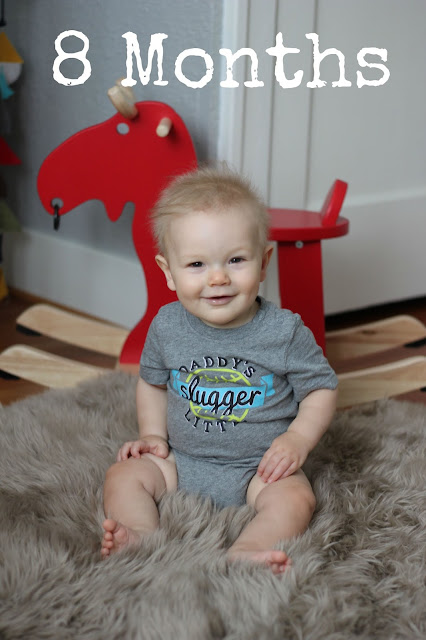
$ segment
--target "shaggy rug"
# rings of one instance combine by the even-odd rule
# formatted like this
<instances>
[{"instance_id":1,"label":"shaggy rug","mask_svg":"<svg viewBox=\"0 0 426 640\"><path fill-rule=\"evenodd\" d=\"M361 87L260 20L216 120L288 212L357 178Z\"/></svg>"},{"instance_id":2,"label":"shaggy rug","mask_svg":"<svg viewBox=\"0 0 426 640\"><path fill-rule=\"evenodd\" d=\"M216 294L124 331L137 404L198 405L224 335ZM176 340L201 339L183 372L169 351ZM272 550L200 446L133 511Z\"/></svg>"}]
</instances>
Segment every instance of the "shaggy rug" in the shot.
<instances>
[{"instance_id":1,"label":"shaggy rug","mask_svg":"<svg viewBox=\"0 0 426 640\"><path fill-rule=\"evenodd\" d=\"M378 402L339 414L305 466L319 503L308 532L285 545L294 565L279 578L265 568L226 562L225 551L254 513L250 507L215 509L209 501L179 493L165 497L161 504L161 529L139 547L101 561L99 553L102 517L101 497L104 473L114 459L119 444L137 434L133 378L123 373L113 373L69 391L50 391L0 409L0 499L1 521L0 560L0 637L4 639L82 639L205 640L224 638L232 640L334 639L413 639L426 637L425 577L425 479L426 407L395 401Z\"/></svg>"}]
</instances>

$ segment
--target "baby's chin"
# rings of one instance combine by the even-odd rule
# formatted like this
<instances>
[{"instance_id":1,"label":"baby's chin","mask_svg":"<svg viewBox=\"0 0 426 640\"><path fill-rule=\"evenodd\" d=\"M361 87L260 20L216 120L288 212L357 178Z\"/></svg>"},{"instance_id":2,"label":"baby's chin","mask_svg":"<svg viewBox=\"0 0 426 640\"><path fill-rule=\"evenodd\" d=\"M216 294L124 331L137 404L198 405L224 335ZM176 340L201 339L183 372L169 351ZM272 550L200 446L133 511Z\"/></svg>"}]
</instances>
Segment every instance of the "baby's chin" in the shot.
<instances>
[{"instance_id":1,"label":"baby's chin","mask_svg":"<svg viewBox=\"0 0 426 640\"><path fill-rule=\"evenodd\" d=\"M217 313L213 319L212 315L214 314L209 314L206 316L200 318L205 324L214 328L221 329L233 329L238 328L247 324L251 321L256 313L256 309L253 314L252 312L242 314L234 315Z\"/></svg>"}]
</instances>

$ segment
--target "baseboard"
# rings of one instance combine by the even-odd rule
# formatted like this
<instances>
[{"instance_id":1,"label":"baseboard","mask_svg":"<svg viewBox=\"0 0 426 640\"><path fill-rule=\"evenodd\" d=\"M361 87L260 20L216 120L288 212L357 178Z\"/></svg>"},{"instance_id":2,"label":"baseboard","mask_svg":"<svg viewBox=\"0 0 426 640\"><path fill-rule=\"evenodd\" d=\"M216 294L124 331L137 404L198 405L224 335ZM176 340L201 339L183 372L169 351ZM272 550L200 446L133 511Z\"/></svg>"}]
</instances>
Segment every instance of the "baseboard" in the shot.
<instances>
[{"instance_id":1,"label":"baseboard","mask_svg":"<svg viewBox=\"0 0 426 640\"><path fill-rule=\"evenodd\" d=\"M8 285L32 295L130 328L141 318L145 311L147 302L145 278L137 258L133 261L118 256L55 237L30 230L25 230L20 233L7 234L4 239L4 269Z\"/></svg>"}]
</instances>

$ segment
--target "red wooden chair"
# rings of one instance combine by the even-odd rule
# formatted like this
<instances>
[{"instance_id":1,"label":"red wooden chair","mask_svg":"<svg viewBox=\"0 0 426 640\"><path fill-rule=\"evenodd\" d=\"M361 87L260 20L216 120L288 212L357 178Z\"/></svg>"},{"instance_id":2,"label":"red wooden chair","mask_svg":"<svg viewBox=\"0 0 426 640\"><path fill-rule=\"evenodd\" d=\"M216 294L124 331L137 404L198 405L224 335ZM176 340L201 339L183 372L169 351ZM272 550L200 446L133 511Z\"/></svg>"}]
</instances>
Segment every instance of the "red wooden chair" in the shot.
<instances>
[{"instance_id":1,"label":"red wooden chair","mask_svg":"<svg viewBox=\"0 0 426 640\"><path fill-rule=\"evenodd\" d=\"M325 336L321 240L342 236L348 233L349 221L345 218L339 216L347 190L347 183L336 179L328 194L320 212L290 209L270 209L271 225L270 238L277 242L278 250L279 285L282 306L300 314L306 325L312 330L319 345L325 350Z\"/></svg>"}]
</instances>

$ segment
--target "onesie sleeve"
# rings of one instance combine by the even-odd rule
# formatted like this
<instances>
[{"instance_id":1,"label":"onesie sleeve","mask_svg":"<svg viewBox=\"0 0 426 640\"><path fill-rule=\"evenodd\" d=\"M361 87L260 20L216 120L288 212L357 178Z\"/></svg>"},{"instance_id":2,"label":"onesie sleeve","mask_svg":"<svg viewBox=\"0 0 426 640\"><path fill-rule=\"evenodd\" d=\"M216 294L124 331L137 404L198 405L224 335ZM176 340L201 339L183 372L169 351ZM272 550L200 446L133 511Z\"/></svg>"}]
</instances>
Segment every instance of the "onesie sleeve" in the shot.
<instances>
[{"instance_id":1,"label":"onesie sleeve","mask_svg":"<svg viewBox=\"0 0 426 640\"><path fill-rule=\"evenodd\" d=\"M336 374L329 364L321 349L316 342L311 330L305 326L299 315L295 314L295 324L293 332L288 348L286 362L287 379L293 389L295 399L299 403L310 393L315 390L322 389L335 389L338 385L338 380Z\"/></svg>"},{"instance_id":2,"label":"onesie sleeve","mask_svg":"<svg viewBox=\"0 0 426 640\"><path fill-rule=\"evenodd\" d=\"M149 329L141 356L139 372L141 377L150 384L157 385L167 384L169 377L169 372L164 363L161 346L162 342L161 339L159 323L157 315L152 322Z\"/></svg>"}]
</instances>

